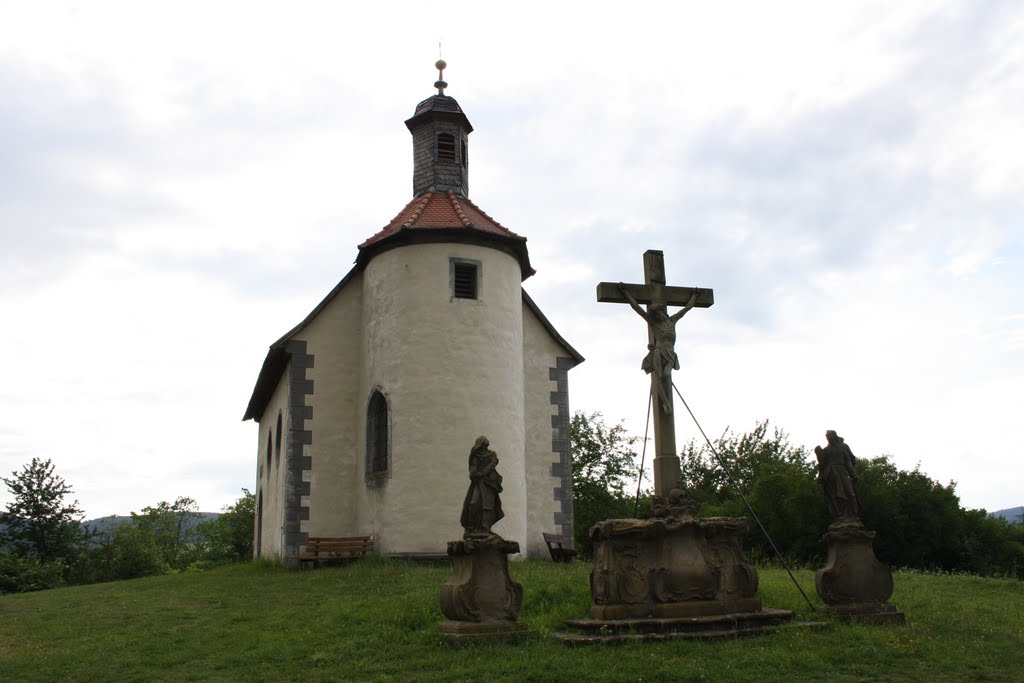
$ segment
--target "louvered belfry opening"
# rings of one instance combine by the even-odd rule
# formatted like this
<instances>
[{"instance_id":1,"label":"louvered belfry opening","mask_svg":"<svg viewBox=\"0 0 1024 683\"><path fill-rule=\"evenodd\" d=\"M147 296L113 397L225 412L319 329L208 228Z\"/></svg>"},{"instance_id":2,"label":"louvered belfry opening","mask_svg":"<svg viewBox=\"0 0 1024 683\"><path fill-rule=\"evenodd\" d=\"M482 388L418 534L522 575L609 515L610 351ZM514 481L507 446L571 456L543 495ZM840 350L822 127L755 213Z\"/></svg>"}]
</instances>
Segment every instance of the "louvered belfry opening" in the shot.
<instances>
[{"instance_id":1,"label":"louvered belfry opening","mask_svg":"<svg viewBox=\"0 0 1024 683\"><path fill-rule=\"evenodd\" d=\"M375 391L368 402L367 417L367 475L378 475L388 471L389 449L388 410L387 400L380 391Z\"/></svg>"},{"instance_id":2,"label":"louvered belfry opening","mask_svg":"<svg viewBox=\"0 0 1024 683\"><path fill-rule=\"evenodd\" d=\"M454 135L446 133L440 133L437 137L437 158L439 162L446 163L455 163L457 158L456 153L456 147Z\"/></svg>"},{"instance_id":3,"label":"louvered belfry opening","mask_svg":"<svg viewBox=\"0 0 1024 683\"><path fill-rule=\"evenodd\" d=\"M453 275L453 294L455 298L466 299L478 299L477 282L477 267L475 263L455 262L453 265L454 270Z\"/></svg>"}]
</instances>

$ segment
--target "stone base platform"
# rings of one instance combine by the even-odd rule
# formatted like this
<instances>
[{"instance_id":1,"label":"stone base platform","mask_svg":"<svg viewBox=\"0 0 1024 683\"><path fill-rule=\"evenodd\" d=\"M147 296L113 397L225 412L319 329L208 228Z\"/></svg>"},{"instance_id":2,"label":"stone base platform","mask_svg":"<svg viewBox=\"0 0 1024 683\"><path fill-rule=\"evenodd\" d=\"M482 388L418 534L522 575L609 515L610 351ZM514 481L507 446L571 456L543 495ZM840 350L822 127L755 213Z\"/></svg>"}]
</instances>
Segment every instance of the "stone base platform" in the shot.
<instances>
[{"instance_id":1,"label":"stone base platform","mask_svg":"<svg viewBox=\"0 0 1024 683\"><path fill-rule=\"evenodd\" d=\"M468 642L491 641L504 641L516 639L527 631L527 625L521 621L468 622L447 620L438 623L438 631L445 635L450 644L456 645Z\"/></svg>"},{"instance_id":2,"label":"stone base platform","mask_svg":"<svg viewBox=\"0 0 1024 683\"><path fill-rule=\"evenodd\" d=\"M905 615L897 609L895 605L887 603L858 603L839 605L823 605L820 609L823 615L831 616L845 623L871 624L875 625L894 624L905 624Z\"/></svg>"},{"instance_id":3,"label":"stone base platform","mask_svg":"<svg viewBox=\"0 0 1024 683\"><path fill-rule=\"evenodd\" d=\"M440 607L447 620L439 623L438 630L454 645L467 642L489 640L507 640L517 637L526 631L527 627L520 619L522 604L522 587L509 576L507 555L519 552L519 543L505 540L496 534L467 534L464 539L449 542L447 554L452 563L453 575L442 587L440 593Z\"/></svg>"},{"instance_id":4,"label":"stone base platform","mask_svg":"<svg viewBox=\"0 0 1024 683\"><path fill-rule=\"evenodd\" d=\"M634 641L649 641L679 639L692 640L716 640L765 635L776 631L780 625L792 619L795 613L786 610L765 609L755 612L745 612L689 617L618 619L591 619L569 620L565 624L578 632L559 632L554 634L556 639L568 645L613 644ZM823 628L826 624L807 624Z\"/></svg>"},{"instance_id":5,"label":"stone base platform","mask_svg":"<svg viewBox=\"0 0 1024 683\"><path fill-rule=\"evenodd\" d=\"M590 618L596 620L607 620L654 619L661 620L681 618L708 617L723 615L735 615L739 613L757 613L762 611L762 603L757 597L726 600L693 600L677 602L627 604L596 604L591 607Z\"/></svg>"}]
</instances>

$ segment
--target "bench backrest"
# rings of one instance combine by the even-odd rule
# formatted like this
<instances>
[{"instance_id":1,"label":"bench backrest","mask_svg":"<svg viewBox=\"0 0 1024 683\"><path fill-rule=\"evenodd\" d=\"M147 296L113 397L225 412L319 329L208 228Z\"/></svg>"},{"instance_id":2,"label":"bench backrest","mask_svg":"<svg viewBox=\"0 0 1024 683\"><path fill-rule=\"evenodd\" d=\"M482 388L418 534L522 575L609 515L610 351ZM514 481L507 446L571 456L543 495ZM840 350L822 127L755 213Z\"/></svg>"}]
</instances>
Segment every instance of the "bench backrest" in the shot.
<instances>
[{"instance_id":1,"label":"bench backrest","mask_svg":"<svg viewBox=\"0 0 1024 683\"><path fill-rule=\"evenodd\" d=\"M373 550L374 542L374 536L359 536L357 537L311 537L306 540L305 545L307 552L367 552Z\"/></svg>"},{"instance_id":2,"label":"bench backrest","mask_svg":"<svg viewBox=\"0 0 1024 683\"><path fill-rule=\"evenodd\" d=\"M563 536L558 534L553 534L542 532L545 541L548 546L555 545L562 547L565 541Z\"/></svg>"}]
</instances>

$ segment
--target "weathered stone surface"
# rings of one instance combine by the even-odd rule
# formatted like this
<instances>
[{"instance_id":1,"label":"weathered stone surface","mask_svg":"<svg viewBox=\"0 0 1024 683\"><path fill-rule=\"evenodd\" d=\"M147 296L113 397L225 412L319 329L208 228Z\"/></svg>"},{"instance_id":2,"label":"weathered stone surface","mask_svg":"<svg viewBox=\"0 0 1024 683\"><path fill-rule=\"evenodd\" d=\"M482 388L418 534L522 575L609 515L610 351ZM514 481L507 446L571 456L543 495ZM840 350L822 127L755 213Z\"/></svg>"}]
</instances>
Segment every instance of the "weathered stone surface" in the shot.
<instances>
[{"instance_id":1,"label":"weathered stone surface","mask_svg":"<svg viewBox=\"0 0 1024 683\"><path fill-rule=\"evenodd\" d=\"M700 616L663 618L611 619L584 619L567 621L566 625L577 631L556 633L555 638L569 645L612 644L636 640L665 640L674 639L697 640L716 640L763 635L774 632L782 624L792 619L792 611L765 609L760 611ZM828 627L826 622L803 622L802 626L813 628Z\"/></svg>"},{"instance_id":2,"label":"weathered stone surface","mask_svg":"<svg viewBox=\"0 0 1024 683\"><path fill-rule=\"evenodd\" d=\"M597 300L626 303L648 323L648 352L640 367L651 376L655 442L653 518L605 520L593 526L589 534L594 543L595 558L591 578L591 619L566 622L570 627L597 633L567 634L559 638L570 643L613 642L639 637L658 639L681 637L732 637L769 632L777 622L795 616L789 611L765 611L756 595L758 580L756 571L742 555L742 539L746 531L746 518L697 518L697 506L680 487L680 465L675 443L672 371L681 368L675 349L677 322L692 308L713 305L713 291L667 287L662 251L648 250L644 255L645 285L599 283ZM668 305L684 307L670 316ZM640 636L633 632L639 628L650 631Z\"/></svg>"},{"instance_id":3,"label":"weathered stone surface","mask_svg":"<svg viewBox=\"0 0 1024 683\"><path fill-rule=\"evenodd\" d=\"M441 588L440 601L442 611L451 621L474 622L514 621L518 619L522 608L522 586L510 578L507 555L520 552L518 543L505 540L492 534L449 542L448 554L452 561L453 575Z\"/></svg>"},{"instance_id":4,"label":"weathered stone surface","mask_svg":"<svg viewBox=\"0 0 1024 683\"><path fill-rule=\"evenodd\" d=\"M645 284L599 283L597 289L598 302L626 303L648 323L648 352L641 364L642 369L651 375L654 425L655 454L653 464L655 494L665 497L680 481L680 465L675 440L672 391L673 385L671 373L681 367L675 349L677 322L694 307L710 307L714 302L712 290L667 286L663 252L649 249L643 255ZM681 311L668 315L669 305L684 307ZM647 304L647 310L641 309L641 304Z\"/></svg>"},{"instance_id":5,"label":"weathered stone surface","mask_svg":"<svg viewBox=\"0 0 1024 683\"><path fill-rule=\"evenodd\" d=\"M815 447L819 471L817 479L823 490L833 523L859 521L859 504L853 484L856 478L854 469L855 458L850 448L834 430L826 431L827 446L823 448L819 446Z\"/></svg>"},{"instance_id":6,"label":"weathered stone surface","mask_svg":"<svg viewBox=\"0 0 1024 683\"><path fill-rule=\"evenodd\" d=\"M497 471L498 459L496 453L489 449L489 441L486 436L480 436L475 442L469 457L469 469L470 485L465 497L460 521L465 531L466 539L472 535L485 536L491 533L491 527L504 517L500 496L502 490L502 477Z\"/></svg>"},{"instance_id":7,"label":"weathered stone surface","mask_svg":"<svg viewBox=\"0 0 1024 683\"><path fill-rule=\"evenodd\" d=\"M515 639L527 630L527 626L521 621L480 622L444 621L439 623L438 628L439 632L445 635L449 643L456 645L481 640L506 640Z\"/></svg>"},{"instance_id":8,"label":"weathered stone surface","mask_svg":"<svg viewBox=\"0 0 1024 683\"><path fill-rule=\"evenodd\" d=\"M905 624L905 615L890 603L857 603L841 605L826 605L821 608L822 613L835 617L841 621L849 623L876 624Z\"/></svg>"},{"instance_id":9,"label":"weathered stone surface","mask_svg":"<svg viewBox=\"0 0 1024 683\"><path fill-rule=\"evenodd\" d=\"M821 540L828 544L828 557L825 567L816 572L815 583L818 594L827 605L843 605L861 603L885 603L893 593L893 580L891 571L876 559L872 545L876 533L867 530L858 522L830 526L830 530Z\"/></svg>"},{"instance_id":10,"label":"weathered stone surface","mask_svg":"<svg viewBox=\"0 0 1024 683\"><path fill-rule=\"evenodd\" d=\"M489 440L481 435L470 451L469 464L470 487L466 495L461 516L461 523L465 530L463 539L448 542L447 553L452 562L453 576L441 587L440 606L448 620L439 624L439 631L447 635L450 643L466 639L506 638L526 629L519 619L522 608L523 591L520 584L511 580L508 567L508 555L518 553L520 549L518 542L508 541L489 530L503 515L500 498L502 477L497 472L498 457L489 448Z\"/></svg>"},{"instance_id":11,"label":"weathered stone surface","mask_svg":"<svg viewBox=\"0 0 1024 683\"><path fill-rule=\"evenodd\" d=\"M755 597L758 582L756 570L743 557L741 547L742 538L746 531L746 519L720 518L670 517L645 520L624 519L599 522L590 530L595 547L595 561L591 576L592 609L591 617L599 619L621 619L643 617L681 617L759 611L762 603Z\"/></svg>"},{"instance_id":12,"label":"weathered stone surface","mask_svg":"<svg viewBox=\"0 0 1024 683\"><path fill-rule=\"evenodd\" d=\"M866 530L859 519L859 502L854 488L855 476L855 459L850 448L834 430L827 430L827 447L815 447L819 468L818 480L822 487L832 520L828 532L820 539L829 546L826 566L817 571L815 577L816 591L825 604L823 611L844 620L862 623L904 623L904 615L887 602L893 592L893 579L891 571L876 558L873 549L874 531Z\"/></svg>"}]
</instances>

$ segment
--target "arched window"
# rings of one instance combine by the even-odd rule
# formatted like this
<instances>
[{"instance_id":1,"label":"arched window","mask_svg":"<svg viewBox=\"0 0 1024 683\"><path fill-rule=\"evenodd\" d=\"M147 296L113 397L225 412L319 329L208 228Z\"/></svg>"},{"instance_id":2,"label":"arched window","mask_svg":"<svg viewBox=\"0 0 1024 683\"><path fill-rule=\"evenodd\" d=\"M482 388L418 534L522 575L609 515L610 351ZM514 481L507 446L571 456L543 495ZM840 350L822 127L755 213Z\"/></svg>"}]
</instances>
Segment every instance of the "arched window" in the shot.
<instances>
[{"instance_id":1,"label":"arched window","mask_svg":"<svg viewBox=\"0 0 1024 683\"><path fill-rule=\"evenodd\" d=\"M368 480L388 472L390 459L389 420L388 404L385 397L379 390L375 390L369 399L367 411L366 454L366 471Z\"/></svg>"},{"instance_id":2,"label":"arched window","mask_svg":"<svg viewBox=\"0 0 1024 683\"><path fill-rule=\"evenodd\" d=\"M272 464L272 455L273 437L272 432L268 432L268 436L266 452L266 467L265 467L268 478L269 477L271 464Z\"/></svg>"},{"instance_id":3,"label":"arched window","mask_svg":"<svg viewBox=\"0 0 1024 683\"><path fill-rule=\"evenodd\" d=\"M277 418L275 448L275 461L278 466L280 466L282 439L282 412L279 411Z\"/></svg>"}]
</instances>

